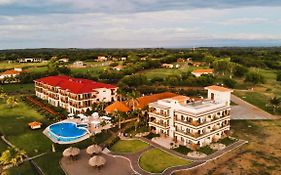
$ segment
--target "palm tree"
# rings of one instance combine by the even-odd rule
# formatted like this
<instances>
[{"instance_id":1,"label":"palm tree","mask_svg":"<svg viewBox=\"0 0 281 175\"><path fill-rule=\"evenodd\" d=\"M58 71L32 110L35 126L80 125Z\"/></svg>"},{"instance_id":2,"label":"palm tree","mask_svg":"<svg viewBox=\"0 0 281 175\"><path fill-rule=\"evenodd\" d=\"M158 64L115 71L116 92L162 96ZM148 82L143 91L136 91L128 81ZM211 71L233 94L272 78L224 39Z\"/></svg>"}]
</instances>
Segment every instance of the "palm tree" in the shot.
<instances>
[{"instance_id":1,"label":"palm tree","mask_svg":"<svg viewBox=\"0 0 281 175\"><path fill-rule=\"evenodd\" d=\"M4 88L0 86L0 99L4 99L8 96L7 95L4 90Z\"/></svg>"},{"instance_id":2,"label":"palm tree","mask_svg":"<svg viewBox=\"0 0 281 175\"><path fill-rule=\"evenodd\" d=\"M17 103L17 99L16 101L15 97L11 96L7 98L9 99L6 100L7 105L11 107L12 109Z\"/></svg>"},{"instance_id":3,"label":"palm tree","mask_svg":"<svg viewBox=\"0 0 281 175\"><path fill-rule=\"evenodd\" d=\"M272 98L269 100L269 105L272 106L272 107L274 114L279 107L280 107L281 103L281 98L276 96Z\"/></svg>"},{"instance_id":4,"label":"palm tree","mask_svg":"<svg viewBox=\"0 0 281 175\"><path fill-rule=\"evenodd\" d=\"M128 93L128 95L127 95L129 99L128 102L131 103L132 107L133 112L136 108L136 107L139 103L138 97L140 96L139 92L135 91L130 92L132 93Z\"/></svg>"},{"instance_id":5,"label":"palm tree","mask_svg":"<svg viewBox=\"0 0 281 175\"><path fill-rule=\"evenodd\" d=\"M121 120L125 118L124 117L120 111L114 110L113 115L116 116L117 116L118 120L118 128L121 129Z\"/></svg>"},{"instance_id":6,"label":"palm tree","mask_svg":"<svg viewBox=\"0 0 281 175\"><path fill-rule=\"evenodd\" d=\"M0 164L2 165L6 165L10 164L14 166L16 166L21 163L22 163L25 156L26 152L22 150L15 147L10 147L5 151L3 152L0 158Z\"/></svg>"}]
</instances>

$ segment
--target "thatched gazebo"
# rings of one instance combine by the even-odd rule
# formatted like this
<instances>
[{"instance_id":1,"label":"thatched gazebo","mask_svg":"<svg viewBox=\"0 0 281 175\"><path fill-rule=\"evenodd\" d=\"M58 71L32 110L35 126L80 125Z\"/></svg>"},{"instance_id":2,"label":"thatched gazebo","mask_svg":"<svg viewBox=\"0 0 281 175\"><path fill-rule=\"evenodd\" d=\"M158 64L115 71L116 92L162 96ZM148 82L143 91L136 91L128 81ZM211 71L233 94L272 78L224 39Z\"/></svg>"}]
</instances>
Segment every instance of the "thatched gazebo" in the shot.
<instances>
[{"instance_id":1,"label":"thatched gazebo","mask_svg":"<svg viewBox=\"0 0 281 175\"><path fill-rule=\"evenodd\" d=\"M94 144L95 145L92 145L88 147L87 146L86 153L90 155L96 154L100 154L98 153L102 152L102 148L98 145Z\"/></svg>"},{"instance_id":2,"label":"thatched gazebo","mask_svg":"<svg viewBox=\"0 0 281 175\"><path fill-rule=\"evenodd\" d=\"M76 158L80 153L80 149L75 147L70 147L66 149L63 151L63 156L65 157L72 158Z\"/></svg>"},{"instance_id":3,"label":"thatched gazebo","mask_svg":"<svg viewBox=\"0 0 281 175\"><path fill-rule=\"evenodd\" d=\"M105 165L106 161L106 159L104 157L100 156L92 156L94 157L90 158L88 162L90 166L95 167L100 167L104 165Z\"/></svg>"}]
</instances>

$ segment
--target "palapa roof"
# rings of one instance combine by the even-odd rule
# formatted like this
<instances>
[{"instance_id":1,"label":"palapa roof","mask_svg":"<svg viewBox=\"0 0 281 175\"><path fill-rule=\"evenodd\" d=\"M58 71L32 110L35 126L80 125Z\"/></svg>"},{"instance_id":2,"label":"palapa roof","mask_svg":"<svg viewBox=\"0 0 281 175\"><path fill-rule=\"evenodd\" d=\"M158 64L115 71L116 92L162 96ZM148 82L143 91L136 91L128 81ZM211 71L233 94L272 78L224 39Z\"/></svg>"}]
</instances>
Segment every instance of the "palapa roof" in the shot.
<instances>
[{"instance_id":1,"label":"palapa roof","mask_svg":"<svg viewBox=\"0 0 281 175\"><path fill-rule=\"evenodd\" d=\"M40 126L42 125L42 123L35 121L31 122L27 124L31 127Z\"/></svg>"},{"instance_id":2,"label":"palapa roof","mask_svg":"<svg viewBox=\"0 0 281 175\"><path fill-rule=\"evenodd\" d=\"M113 113L115 111L123 112L127 112L131 110L130 109L124 102L117 101L113 103L105 108L105 111L108 113Z\"/></svg>"}]
</instances>

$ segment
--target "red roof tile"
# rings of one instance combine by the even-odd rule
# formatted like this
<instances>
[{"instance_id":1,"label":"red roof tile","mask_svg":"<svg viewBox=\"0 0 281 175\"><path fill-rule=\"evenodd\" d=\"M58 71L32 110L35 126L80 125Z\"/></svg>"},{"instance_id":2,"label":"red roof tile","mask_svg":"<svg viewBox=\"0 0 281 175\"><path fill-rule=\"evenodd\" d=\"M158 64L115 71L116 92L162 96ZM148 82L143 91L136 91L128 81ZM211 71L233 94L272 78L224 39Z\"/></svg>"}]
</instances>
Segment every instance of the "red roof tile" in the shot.
<instances>
[{"instance_id":1,"label":"red roof tile","mask_svg":"<svg viewBox=\"0 0 281 175\"><path fill-rule=\"evenodd\" d=\"M89 93L93 91L95 89L104 88L111 89L116 88L116 86L108 84L97 82L91 80L78 78L74 78L67 76L48 76L50 77L46 77L35 80L35 82L39 82L53 86L58 87L61 89L70 91L71 93L80 94L85 93Z\"/></svg>"}]
</instances>

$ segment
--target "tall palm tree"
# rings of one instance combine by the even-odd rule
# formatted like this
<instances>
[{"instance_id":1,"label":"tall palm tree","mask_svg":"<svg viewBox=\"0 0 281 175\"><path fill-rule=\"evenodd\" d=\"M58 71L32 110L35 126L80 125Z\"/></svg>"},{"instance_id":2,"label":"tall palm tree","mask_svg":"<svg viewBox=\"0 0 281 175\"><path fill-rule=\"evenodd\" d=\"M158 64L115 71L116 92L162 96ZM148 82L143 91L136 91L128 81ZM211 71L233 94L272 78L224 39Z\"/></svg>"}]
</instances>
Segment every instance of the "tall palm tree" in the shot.
<instances>
[{"instance_id":1,"label":"tall palm tree","mask_svg":"<svg viewBox=\"0 0 281 175\"><path fill-rule=\"evenodd\" d=\"M136 91L132 91L131 93L127 93L129 94L127 95L129 99L128 102L131 103L132 108L133 112L136 108L136 107L139 103L138 97L140 96L140 93Z\"/></svg>"},{"instance_id":2,"label":"tall palm tree","mask_svg":"<svg viewBox=\"0 0 281 175\"><path fill-rule=\"evenodd\" d=\"M17 164L22 163L25 156L26 152L22 150L15 147L10 147L5 151L3 152L0 158L0 164L2 165L6 165L10 164L14 166L19 165Z\"/></svg>"},{"instance_id":3,"label":"tall palm tree","mask_svg":"<svg viewBox=\"0 0 281 175\"><path fill-rule=\"evenodd\" d=\"M121 129L121 122L124 118L124 117L120 111L116 110L114 110L113 112L114 113L112 114L118 118L118 128Z\"/></svg>"},{"instance_id":4,"label":"tall palm tree","mask_svg":"<svg viewBox=\"0 0 281 175\"><path fill-rule=\"evenodd\" d=\"M280 107L281 103L281 98L276 96L272 98L269 100L269 105L272 106L272 107L274 114L279 107Z\"/></svg>"}]
</instances>

